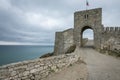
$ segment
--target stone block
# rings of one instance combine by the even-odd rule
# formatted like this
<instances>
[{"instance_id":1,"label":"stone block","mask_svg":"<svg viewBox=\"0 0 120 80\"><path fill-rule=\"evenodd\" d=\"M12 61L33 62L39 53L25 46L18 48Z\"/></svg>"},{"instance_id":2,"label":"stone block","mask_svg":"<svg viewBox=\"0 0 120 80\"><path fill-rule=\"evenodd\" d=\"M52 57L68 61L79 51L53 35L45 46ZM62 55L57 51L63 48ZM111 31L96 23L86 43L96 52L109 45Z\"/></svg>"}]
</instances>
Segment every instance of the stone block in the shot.
<instances>
[{"instance_id":1,"label":"stone block","mask_svg":"<svg viewBox=\"0 0 120 80\"><path fill-rule=\"evenodd\" d=\"M34 73L38 71L38 69L34 69L30 70L30 73Z\"/></svg>"},{"instance_id":2,"label":"stone block","mask_svg":"<svg viewBox=\"0 0 120 80\"><path fill-rule=\"evenodd\" d=\"M23 71L23 76L26 76L30 74L30 72L29 71L25 71L24 73Z\"/></svg>"},{"instance_id":3,"label":"stone block","mask_svg":"<svg viewBox=\"0 0 120 80\"><path fill-rule=\"evenodd\" d=\"M11 76L13 76L17 75L17 72L16 71L12 71L11 74Z\"/></svg>"}]
</instances>

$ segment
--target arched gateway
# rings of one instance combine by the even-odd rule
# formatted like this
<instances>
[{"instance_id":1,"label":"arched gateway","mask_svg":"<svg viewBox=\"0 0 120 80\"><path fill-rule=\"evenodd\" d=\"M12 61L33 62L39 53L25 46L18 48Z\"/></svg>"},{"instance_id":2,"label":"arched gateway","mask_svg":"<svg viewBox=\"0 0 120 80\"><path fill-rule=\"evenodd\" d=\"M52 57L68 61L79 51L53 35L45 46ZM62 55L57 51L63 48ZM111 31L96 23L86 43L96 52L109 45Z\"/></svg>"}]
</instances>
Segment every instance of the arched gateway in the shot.
<instances>
[{"instance_id":1,"label":"arched gateway","mask_svg":"<svg viewBox=\"0 0 120 80\"><path fill-rule=\"evenodd\" d=\"M97 8L99 9L88 10L76 12L74 14L74 41L76 45L82 47L82 34L85 29L89 29L89 28L93 30L94 34L94 44L95 48L99 48L100 47L101 35L100 37L101 33L102 29L103 29L102 24L102 9L101 8Z\"/></svg>"},{"instance_id":2,"label":"arched gateway","mask_svg":"<svg viewBox=\"0 0 120 80\"><path fill-rule=\"evenodd\" d=\"M96 8L98 9L93 9L89 10L79 11L74 13L74 28L72 29L73 28L60 32L56 32L55 41L54 53L55 55L59 54L63 54L66 53L66 52L70 47L74 45L78 47L82 47L82 34L84 30L88 29L92 29L94 34L94 48L98 50L102 48L104 48L104 46L108 46L110 48L111 48L109 44L107 45L106 45L107 41L113 40L117 40L118 42L120 41L120 37L118 37L120 32L120 28L119 27L113 28L115 27L109 27L107 28L103 27L102 22L102 8ZM113 42L112 45L114 44Z\"/></svg>"},{"instance_id":3,"label":"arched gateway","mask_svg":"<svg viewBox=\"0 0 120 80\"><path fill-rule=\"evenodd\" d=\"M91 28L93 27L85 26L84 26L81 31L80 36L81 34L81 38L80 41L81 39L80 43L81 43L80 47L84 47L85 46L87 41L90 41L88 40L89 39L83 38L83 34L85 30L90 29L93 31L93 36L93 40L89 42L93 42L90 44L86 46L89 47L94 47L94 30ZM89 36L90 36L90 35L89 34ZM91 38L92 38L92 37L91 36ZM92 45L91 46L91 44L92 44Z\"/></svg>"}]
</instances>

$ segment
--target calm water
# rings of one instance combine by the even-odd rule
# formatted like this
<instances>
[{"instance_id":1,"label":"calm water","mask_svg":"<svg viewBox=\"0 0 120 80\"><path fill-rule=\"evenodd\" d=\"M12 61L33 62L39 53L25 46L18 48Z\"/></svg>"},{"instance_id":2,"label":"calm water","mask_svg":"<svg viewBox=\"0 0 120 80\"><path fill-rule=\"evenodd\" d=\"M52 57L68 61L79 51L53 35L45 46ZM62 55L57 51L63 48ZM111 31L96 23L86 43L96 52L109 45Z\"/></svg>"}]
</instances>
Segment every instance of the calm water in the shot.
<instances>
[{"instance_id":1,"label":"calm water","mask_svg":"<svg viewBox=\"0 0 120 80\"><path fill-rule=\"evenodd\" d=\"M27 60L38 58L42 55L49 52L53 52L53 47L55 46L0 46L0 66L3 65L11 63L16 62Z\"/></svg>"}]
</instances>

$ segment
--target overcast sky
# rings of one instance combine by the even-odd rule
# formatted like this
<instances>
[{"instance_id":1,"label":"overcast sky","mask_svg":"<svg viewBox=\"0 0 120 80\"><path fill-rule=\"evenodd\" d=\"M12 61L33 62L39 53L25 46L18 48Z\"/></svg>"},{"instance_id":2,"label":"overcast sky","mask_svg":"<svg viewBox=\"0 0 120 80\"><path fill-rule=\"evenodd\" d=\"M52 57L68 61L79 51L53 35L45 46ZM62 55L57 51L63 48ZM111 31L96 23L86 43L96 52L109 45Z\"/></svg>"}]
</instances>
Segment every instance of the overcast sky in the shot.
<instances>
[{"instance_id":1,"label":"overcast sky","mask_svg":"<svg viewBox=\"0 0 120 80\"><path fill-rule=\"evenodd\" d=\"M3 45L8 45L13 44L11 45L20 44L36 44L49 45L54 44L54 40L55 32L57 31L61 31L69 28L73 28L73 13L76 11L80 10L84 10L86 7L86 0L0 0L0 44ZM103 9L103 22L104 26L120 26L120 0L88 0L89 4L89 9L102 7L101 8ZM86 35L90 36L88 35L92 32L88 31L87 31Z\"/></svg>"}]
</instances>

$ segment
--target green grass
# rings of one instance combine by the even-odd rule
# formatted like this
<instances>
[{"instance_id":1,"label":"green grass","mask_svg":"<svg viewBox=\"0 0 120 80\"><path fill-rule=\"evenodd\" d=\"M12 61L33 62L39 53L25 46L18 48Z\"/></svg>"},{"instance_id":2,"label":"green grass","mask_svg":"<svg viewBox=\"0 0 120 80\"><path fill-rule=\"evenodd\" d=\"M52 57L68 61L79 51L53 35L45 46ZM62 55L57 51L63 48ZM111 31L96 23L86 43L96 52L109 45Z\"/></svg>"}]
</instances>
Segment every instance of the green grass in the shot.
<instances>
[{"instance_id":1,"label":"green grass","mask_svg":"<svg viewBox=\"0 0 120 80\"><path fill-rule=\"evenodd\" d=\"M120 50L115 49L113 50L102 50L100 51L101 53L106 54L107 53L109 55L117 57L120 57Z\"/></svg>"},{"instance_id":2,"label":"green grass","mask_svg":"<svg viewBox=\"0 0 120 80\"><path fill-rule=\"evenodd\" d=\"M48 53L43 55L39 58L44 58L49 57L54 55L54 53Z\"/></svg>"},{"instance_id":3,"label":"green grass","mask_svg":"<svg viewBox=\"0 0 120 80\"><path fill-rule=\"evenodd\" d=\"M71 45L65 53L66 54L74 52L76 48L76 45L72 45L72 47Z\"/></svg>"}]
</instances>

